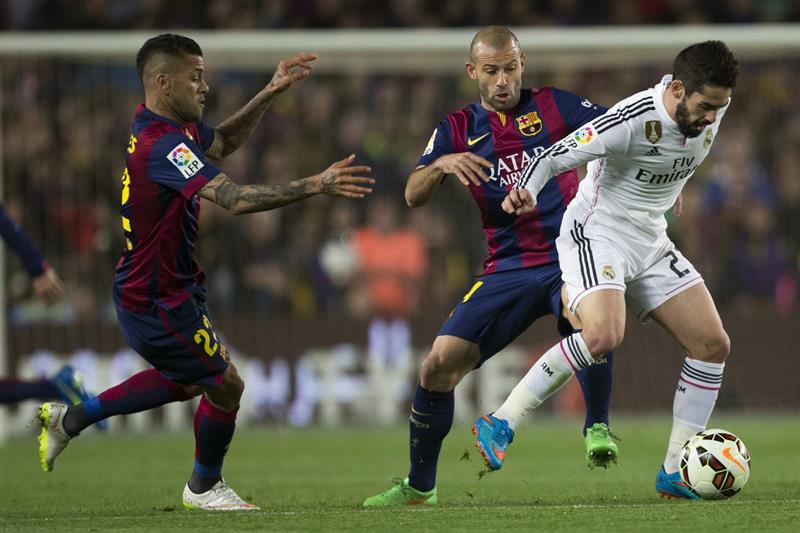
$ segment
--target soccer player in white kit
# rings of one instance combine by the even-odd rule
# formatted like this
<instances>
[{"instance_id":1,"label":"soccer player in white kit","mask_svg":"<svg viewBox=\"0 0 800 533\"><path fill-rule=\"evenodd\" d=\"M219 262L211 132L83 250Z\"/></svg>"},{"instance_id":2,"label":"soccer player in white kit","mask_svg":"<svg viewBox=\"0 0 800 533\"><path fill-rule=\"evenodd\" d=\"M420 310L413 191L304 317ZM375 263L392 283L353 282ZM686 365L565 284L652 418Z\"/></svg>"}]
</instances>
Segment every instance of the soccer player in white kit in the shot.
<instances>
[{"instance_id":1,"label":"soccer player in white kit","mask_svg":"<svg viewBox=\"0 0 800 533\"><path fill-rule=\"evenodd\" d=\"M563 386L575 372L599 360L623 341L627 303L641 321L654 320L674 336L687 352L673 402L673 425L665 460L656 478L656 489L663 497L698 499L679 478L679 453L686 440L705 428L717 397L730 343L712 299L699 273L668 239L664 214L674 205L679 209L681 189L710 151L722 117L729 107L739 70L736 58L722 41L709 41L688 46L675 58L672 75L665 76L657 85L620 101L605 114L572 133L532 160L519 182L502 203L505 212L521 214L535 210L537 195L550 177L588 162L587 176L580 184L578 193L565 212L557 245L564 286L562 297L574 315L576 329L583 328L551 348L534 365L493 416L517 420Z\"/></svg>"}]
</instances>

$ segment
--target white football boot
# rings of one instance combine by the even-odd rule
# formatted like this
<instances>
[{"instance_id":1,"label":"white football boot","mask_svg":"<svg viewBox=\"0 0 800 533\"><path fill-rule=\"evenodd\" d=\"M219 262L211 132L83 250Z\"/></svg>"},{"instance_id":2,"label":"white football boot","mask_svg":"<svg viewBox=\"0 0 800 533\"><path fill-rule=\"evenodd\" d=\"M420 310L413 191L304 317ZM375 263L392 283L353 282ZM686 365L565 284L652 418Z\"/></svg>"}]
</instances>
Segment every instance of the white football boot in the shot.
<instances>
[{"instance_id":1,"label":"white football boot","mask_svg":"<svg viewBox=\"0 0 800 533\"><path fill-rule=\"evenodd\" d=\"M196 494L189 489L188 482L184 489L183 494L183 506L187 509L196 509L210 511L240 511L261 510L258 506L248 503L236 494L234 490L227 485L224 480L220 480L209 490L200 494Z\"/></svg>"},{"instance_id":2,"label":"white football boot","mask_svg":"<svg viewBox=\"0 0 800 533\"><path fill-rule=\"evenodd\" d=\"M55 459L64 449L72 438L64 431L63 420L68 408L67 404L52 402L41 404L37 411L32 423L38 423L41 427L41 431L38 437L40 462L43 470L48 473L53 470Z\"/></svg>"}]
</instances>

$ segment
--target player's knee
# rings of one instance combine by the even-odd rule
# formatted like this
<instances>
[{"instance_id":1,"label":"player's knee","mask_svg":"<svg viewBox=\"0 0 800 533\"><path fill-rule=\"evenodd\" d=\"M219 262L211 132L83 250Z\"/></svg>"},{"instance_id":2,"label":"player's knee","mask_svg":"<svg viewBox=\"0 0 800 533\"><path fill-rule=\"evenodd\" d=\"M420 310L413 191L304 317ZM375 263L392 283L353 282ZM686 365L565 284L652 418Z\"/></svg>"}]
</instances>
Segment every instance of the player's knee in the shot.
<instances>
[{"instance_id":1,"label":"player's knee","mask_svg":"<svg viewBox=\"0 0 800 533\"><path fill-rule=\"evenodd\" d=\"M237 409L244 390L244 382L239 375L234 365L231 363L224 373L219 384L206 390L206 394L213 403L220 408L228 411Z\"/></svg>"},{"instance_id":2,"label":"player's knee","mask_svg":"<svg viewBox=\"0 0 800 533\"><path fill-rule=\"evenodd\" d=\"M430 390L440 390L442 387L446 387L452 379L452 369L446 353L432 351L423 361L420 374L420 382L423 387Z\"/></svg>"},{"instance_id":3,"label":"player's knee","mask_svg":"<svg viewBox=\"0 0 800 533\"><path fill-rule=\"evenodd\" d=\"M727 334L723 329L706 338L703 344L702 352L698 354L692 354L698 359L706 362L717 363L724 363L728 356L730 351L730 340Z\"/></svg>"},{"instance_id":4,"label":"player's knee","mask_svg":"<svg viewBox=\"0 0 800 533\"><path fill-rule=\"evenodd\" d=\"M624 327L607 326L598 328L584 329L581 334L582 337L587 346L588 350L595 360L600 360L609 352L613 350L620 345L624 337Z\"/></svg>"},{"instance_id":5,"label":"player's knee","mask_svg":"<svg viewBox=\"0 0 800 533\"><path fill-rule=\"evenodd\" d=\"M459 355L451 351L438 349L434 348L423 362L420 374L420 382L423 387L430 390L443 391L452 390L460 380L471 368L468 361L464 361Z\"/></svg>"},{"instance_id":6,"label":"player's knee","mask_svg":"<svg viewBox=\"0 0 800 533\"><path fill-rule=\"evenodd\" d=\"M233 400L234 399L238 403L244 391L244 382L238 373L235 367L231 364L223 376L223 385L228 397Z\"/></svg>"}]
</instances>

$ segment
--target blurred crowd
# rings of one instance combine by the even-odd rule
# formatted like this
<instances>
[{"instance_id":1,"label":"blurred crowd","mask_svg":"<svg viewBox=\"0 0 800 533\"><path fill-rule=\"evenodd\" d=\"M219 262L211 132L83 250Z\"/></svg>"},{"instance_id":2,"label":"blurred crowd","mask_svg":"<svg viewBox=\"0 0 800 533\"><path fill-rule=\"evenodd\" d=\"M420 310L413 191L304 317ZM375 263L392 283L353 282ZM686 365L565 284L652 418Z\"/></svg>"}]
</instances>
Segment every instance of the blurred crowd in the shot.
<instances>
[{"instance_id":1,"label":"blurred crowd","mask_svg":"<svg viewBox=\"0 0 800 533\"><path fill-rule=\"evenodd\" d=\"M427 207L407 209L402 191L435 126L446 114L478 99L476 87L464 74L385 75L316 73L279 97L243 148L222 163L223 171L240 183L278 183L319 172L350 153L371 166L378 181L374 195L364 201L317 198L271 212L235 217L209 202L203 202L197 259L206 272L211 307L217 313L257 313L269 316L429 317L438 322L471 285L486 251L478 212L464 187L450 179ZM48 311L31 301L26 276L14 258L8 262L12 320L19 322L48 318L65 321L92 318L114 320L110 305L112 273L122 248L120 181L132 113L143 96L133 65L48 58L18 60L0 59L4 196L7 209L36 241L70 288L69 303ZM800 85L800 58L743 61L741 81L710 156L684 190L684 215L671 221L671 237L704 276L716 300L724 307L786 314L797 313L800 260L800 153L794 146L800 135L800 111L792 102L792 88ZM438 2L430 13L413 22L395 14L433 3L420 0L391 1L383 19L373 19L373 3L330 0L244 2L256 27L297 26L296 17L305 17L305 26L382 25L476 24L455 2ZM150 21L160 2L83 2L82 18L42 17L41 9L64 14L75 1L14 2L0 2L13 17L11 27L22 28L64 28L170 26ZM668 64L631 67L563 68L526 74L527 86L556 85L607 105L657 82ZM269 80L273 66L261 72L232 70L210 63L206 122L213 126L232 113ZM675 5L693 9L701 19L722 2L616 2L648 16L638 22L674 22ZM797 2L726 2L728 15L740 21L767 20L777 12L796 11ZM536 18L525 23L585 23L572 15L597 2L537 2ZM235 27L243 13L230 14L231 1L196 2L197 25ZM340 5L361 4L360 22L340 17ZM181 1L169 4L178 13Z\"/></svg>"},{"instance_id":2,"label":"blurred crowd","mask_svg":"<svg viewBox=\"0 0 800 533\"><path fill-rule=\"evenodd\" d=\"M628 0L507 0L501 3L475 0L390 0L386 2L362 0L173 0L168 2L155 0L0 0L0 29L30 30L81 29L103 30L109 29L192 28L223 29L319 28L482 26L489 20L514 27L563 25L753 23L800 21L800 4L795 0Z\"/></svg>"}]
</instances>

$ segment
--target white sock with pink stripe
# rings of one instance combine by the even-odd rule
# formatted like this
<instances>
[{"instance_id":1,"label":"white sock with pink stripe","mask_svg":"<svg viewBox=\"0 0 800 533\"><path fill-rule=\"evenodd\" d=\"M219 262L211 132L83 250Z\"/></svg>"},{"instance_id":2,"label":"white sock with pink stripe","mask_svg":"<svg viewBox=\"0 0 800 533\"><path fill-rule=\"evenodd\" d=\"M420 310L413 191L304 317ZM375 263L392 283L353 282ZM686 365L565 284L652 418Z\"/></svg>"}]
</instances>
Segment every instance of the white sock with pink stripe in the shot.
<instances>
[{"instance_id":1,"label":"white sock with pink stripe","mask_svg":"<svg viewBox=\"0 0 800 533\"><path fill-rule=\"evenodd\" d=\"M664 465L665 471L669 473L678 471L681 450L683 446L692 436L705 429L716 401L721 384L724 368L724 363L712 363L691 359L687 357L684 362L675 393L673 405L673 424Z\"/></svg>"},{"instance_id":2,"label":"white sock with pink stripe","mask_svg":"<svg viewBox=\"0 0 800 533\"><path fill-rule=\"evenodd\" d=\"M579 332L567 337L544 353L531 368L522 380L517 384L501 407L493 413L495 417L506 420L513 430L526 414L537 407L566 384L577 371L590 365L594 361Z\"/></svg>"}]
</instances>

